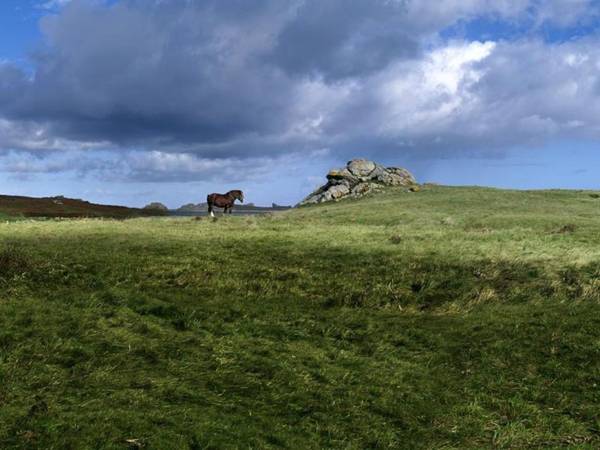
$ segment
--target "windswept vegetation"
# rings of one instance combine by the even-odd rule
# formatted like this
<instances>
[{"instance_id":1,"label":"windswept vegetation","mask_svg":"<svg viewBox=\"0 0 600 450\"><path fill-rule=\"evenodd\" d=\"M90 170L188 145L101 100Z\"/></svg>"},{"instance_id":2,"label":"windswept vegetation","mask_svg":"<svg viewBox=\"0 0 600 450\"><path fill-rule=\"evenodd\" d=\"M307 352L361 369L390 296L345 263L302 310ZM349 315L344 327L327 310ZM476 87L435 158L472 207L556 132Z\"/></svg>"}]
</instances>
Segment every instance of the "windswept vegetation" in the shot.
<instances>
[{"instance_id":1,"label":"windswept vegetation","mask_svg":"<svg viewBox=\"0 0 600 450\"><path fill-rule=\"evenodd\" d=\"M102 217L109 218L122 219L136 217L159 216L168 214L166 212L154 209L146 209L132 208L121 206L94 204L84 200L66 198L62 196L39 198L20 196L16 196L0 195L0 220L4 220L4 218L33 217L44 217L97 218Z\"/></svg>"},{"instance_id":2,"label":"windswept vegetation","mask_svg":"<svg viewBox=\"0 0 600 450\"><path fill-rule=\"evenodd\" d=\"M135 219L126 221L84 220L2 222L0 233L0 448L340 448L357 449L370 448L561 448L594 449L600 447L600 202L597 194L581 191L526 192L427 186L415 194L392 190L358 201L346 201L257 217Z\"/></svg>"}]
</instances>

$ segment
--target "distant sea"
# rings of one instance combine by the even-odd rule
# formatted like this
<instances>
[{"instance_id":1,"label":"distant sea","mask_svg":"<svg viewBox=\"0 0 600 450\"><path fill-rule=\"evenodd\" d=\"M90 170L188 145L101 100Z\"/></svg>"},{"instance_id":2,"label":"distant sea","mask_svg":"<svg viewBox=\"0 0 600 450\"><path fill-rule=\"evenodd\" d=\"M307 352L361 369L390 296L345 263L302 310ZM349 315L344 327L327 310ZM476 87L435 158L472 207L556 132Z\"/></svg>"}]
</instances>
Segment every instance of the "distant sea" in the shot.
<instances>
[{"instance_id":1,"label":"distant sea","mask_svg":"<svg viewBox=\"0 0 600 450\"><path fill-rule=\"evenodd\" d=\"M234 208L232 215L236 215L240 216L247 215L253 215L269 213L273 212L284 211L291 208L282 208L267 208L245 209L238 209ZM193 217L196 216L207 216L208 214L207 210L197 211L191 211L169 210L169 215L172 216ZM215 209L215 215L217 216L222 215L222 210L218 209Z\"/></svg>"}]
</instances>

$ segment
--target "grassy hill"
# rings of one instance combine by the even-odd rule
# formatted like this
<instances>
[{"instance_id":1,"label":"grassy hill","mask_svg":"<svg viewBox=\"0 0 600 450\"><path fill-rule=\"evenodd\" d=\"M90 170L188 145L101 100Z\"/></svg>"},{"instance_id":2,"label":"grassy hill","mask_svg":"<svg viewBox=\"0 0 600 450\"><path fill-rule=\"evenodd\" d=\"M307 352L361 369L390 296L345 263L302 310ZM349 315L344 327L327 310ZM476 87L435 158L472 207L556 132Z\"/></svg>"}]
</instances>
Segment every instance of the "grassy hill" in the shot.
<instances>
[{"instance_id":1,"label":"grassy hill","mask_svg":"<svg viewBox=\"0 0 600 450\"><path fill-rule=\"evenodd\" d=\"M600 448L600 200L595 193L570 191L520 192L478 188L427 187L417 193L388 192L366 199L299 209L261 217L230 217L217 219L160 218L123 221L78 220L57 222L21 221L0 225L0 448L351 448L478 448Z\"/></svg>"},{"instance_id":2,"label":"grassy hill","mask_svg":"<svg viewBox=\"0 0 600 450\"><path fill-rule=\"evenodd\" d=\"M95 204L83 200L66 198L61 196L57 197L38 198L19 196L0 195L0 217L76 217L93 217L124 218L165 215L167 214L157 210L132 208L121 206Z\"/></svg>"}]
</instances>

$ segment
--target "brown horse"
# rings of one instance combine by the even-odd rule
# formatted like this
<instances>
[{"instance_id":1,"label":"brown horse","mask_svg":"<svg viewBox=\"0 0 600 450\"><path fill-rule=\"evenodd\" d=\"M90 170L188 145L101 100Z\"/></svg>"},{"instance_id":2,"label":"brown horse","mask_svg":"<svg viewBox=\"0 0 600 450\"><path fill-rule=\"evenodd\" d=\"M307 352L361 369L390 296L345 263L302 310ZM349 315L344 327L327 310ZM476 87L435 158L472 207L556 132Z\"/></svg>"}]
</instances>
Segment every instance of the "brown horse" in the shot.
<instances>
[{"instance_id":1,"label":"brown horse","mask_svg":"<svg viewBox=\"0 0 600 450\"><path fill-rule=\"evenodd\" d=\"M226 214L228 212L231 214L234 203L236 199L243 203L244 199L243 191L239 190L233 190L224 194L212 193L207 196L208 212L213 218L214 216L213 208L216 207L220 208L224 208L223 214Z\"/></svg>"}]
</instances>

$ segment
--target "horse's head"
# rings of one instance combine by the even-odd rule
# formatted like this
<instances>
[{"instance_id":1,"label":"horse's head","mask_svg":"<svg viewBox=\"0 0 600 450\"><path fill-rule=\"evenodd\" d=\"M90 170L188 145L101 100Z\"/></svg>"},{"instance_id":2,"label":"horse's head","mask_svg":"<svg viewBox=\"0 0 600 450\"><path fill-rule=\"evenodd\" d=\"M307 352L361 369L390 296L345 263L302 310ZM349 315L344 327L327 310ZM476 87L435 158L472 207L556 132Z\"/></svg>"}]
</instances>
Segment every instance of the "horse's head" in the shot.
<instances>
[{"instance_id":1,"label":"horse's head","mask_svg":"<svg viewBox=\"0 0 600 450\"><path fill-rule=\"evenodd\" d=\"M244 201L244 195L242 191L240 190L232 190L234 191L230 191L230 193L234 198L235 199L239 200L242 204Z\"/></svg>"}]
</instances>

